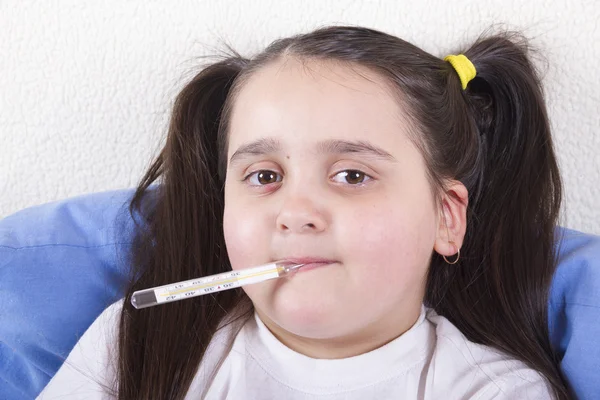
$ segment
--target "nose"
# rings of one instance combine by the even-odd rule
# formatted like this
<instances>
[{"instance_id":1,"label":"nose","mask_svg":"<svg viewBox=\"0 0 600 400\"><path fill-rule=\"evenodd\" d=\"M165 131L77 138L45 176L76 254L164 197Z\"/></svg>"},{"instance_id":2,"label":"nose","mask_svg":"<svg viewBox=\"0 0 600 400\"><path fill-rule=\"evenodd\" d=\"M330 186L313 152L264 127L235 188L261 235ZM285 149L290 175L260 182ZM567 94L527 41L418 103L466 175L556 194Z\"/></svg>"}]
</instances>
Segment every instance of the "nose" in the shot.
<instances>
[{"instance_id":1,"label":"nose","mask_svg":"<svg viewBox=\"0 0 600 400\"><path fill-rule=\"evenodd\" d=\"M327 225L327 221L322 211L318 209L315 203L305 196L297 195L291 195L285 201L281 208L276 220L277 230L283 233L318 233L324 231Z\"/></svg>"}]
</instances>

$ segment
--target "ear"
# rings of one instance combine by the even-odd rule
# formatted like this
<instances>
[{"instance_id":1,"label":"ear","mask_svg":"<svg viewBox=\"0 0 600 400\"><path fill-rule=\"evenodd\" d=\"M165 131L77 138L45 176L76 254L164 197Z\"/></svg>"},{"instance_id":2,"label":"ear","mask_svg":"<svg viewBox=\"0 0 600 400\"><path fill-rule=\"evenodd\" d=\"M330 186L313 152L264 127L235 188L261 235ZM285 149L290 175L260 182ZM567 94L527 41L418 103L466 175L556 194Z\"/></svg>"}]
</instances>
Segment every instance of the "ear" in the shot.
<instances>
[{"instance_id":1,"label":"ear","mask_svg":"<svg viewBox=\"0 0 600 400\"><path fill-rule=\"evenodd\" d=\"M453 181L443 195L440 204L438 228L436 240L434 246L434 250L443 256L449 257L455 255L462 246L466 230L466 214L468 203L468 191L464 185L458 181Z\"/></svg>"}]
</instances>

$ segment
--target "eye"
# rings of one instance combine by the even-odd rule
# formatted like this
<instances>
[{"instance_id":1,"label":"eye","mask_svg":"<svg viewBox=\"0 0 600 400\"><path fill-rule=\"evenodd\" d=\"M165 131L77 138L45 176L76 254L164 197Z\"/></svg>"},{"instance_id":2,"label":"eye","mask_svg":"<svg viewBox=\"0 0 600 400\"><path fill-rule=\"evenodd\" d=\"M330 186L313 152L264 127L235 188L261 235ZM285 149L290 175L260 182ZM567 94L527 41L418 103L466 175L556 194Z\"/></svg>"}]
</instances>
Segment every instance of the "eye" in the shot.
<instances>
[{"instance_id":1,"label":"eye","mask_svg":"<svg viewBox=\"0 0 600 400\"><path fill-rule=\"evenodd\" d=\"M357 185L369 180L372 179L370 176L359 170L344 170L334 175L333 180L339 183L347 183L353 185Z\"/></svg>"},{"instance_id":2,"label":"eye","mask_svg":"<svg viewBox=\"0 0 600 400\"><path fill-rule=\"evenodd\" d=\"M244 181L248 180L252 186L262 186L274 183L280 182L282 178L279 174L273 171L267 170L261 170L253 172L244 178Z\"/></svg>"}]
</instances>

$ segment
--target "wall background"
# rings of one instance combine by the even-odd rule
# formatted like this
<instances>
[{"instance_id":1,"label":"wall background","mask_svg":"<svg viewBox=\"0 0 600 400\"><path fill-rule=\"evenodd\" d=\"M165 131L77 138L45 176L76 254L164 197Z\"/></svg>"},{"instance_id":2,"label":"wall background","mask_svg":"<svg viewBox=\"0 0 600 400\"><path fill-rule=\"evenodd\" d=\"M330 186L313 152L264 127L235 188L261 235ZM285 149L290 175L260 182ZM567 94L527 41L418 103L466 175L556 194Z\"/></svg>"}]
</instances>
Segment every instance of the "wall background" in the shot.
<instances>
[{"instance_id":1,"label":"wall background","mask_svg":"<svg viewBox=\"0 0 600 400\"><path fill-rule=\"evenodd\" d=\"M523 29L548 59L545 82L556 146L564 178L566 195L561 225L600 235L600 134L600 75L598 68L600 57L600 4L595 0L512 1L508 0L354 1L334 0L274 1L270 0L172 1L163 0L82 2L74 0L0 1L0 218L29 206L84 193L135 186L143 171L162 144L171 103L177 91L196 68L199 56L216 53L223 38L244 56L250 56L278 37L302 32L327 24L355 24L368 26L397 35L440 57L470 42L486 27L495 22L508 23L509 27Z\"/></svg>"}]
</instances>

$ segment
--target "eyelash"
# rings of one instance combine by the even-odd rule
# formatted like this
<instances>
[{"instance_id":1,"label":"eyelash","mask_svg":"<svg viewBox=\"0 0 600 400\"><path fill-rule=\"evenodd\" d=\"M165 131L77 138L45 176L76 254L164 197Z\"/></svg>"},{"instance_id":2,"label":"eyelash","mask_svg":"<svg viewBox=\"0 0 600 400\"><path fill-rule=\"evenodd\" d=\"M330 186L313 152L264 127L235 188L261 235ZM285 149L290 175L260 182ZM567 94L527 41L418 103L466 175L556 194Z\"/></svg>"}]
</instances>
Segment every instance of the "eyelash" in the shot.
<instances>
[{"instance_id":1,"label":"eyelash","mask_svg":"<svg viewBox=\"0 0 600 400\"><path fill-rule=\"evenodd\" d=\"M356 184L346 183L350 186L357 186L359 187L374 179L368 174L360 170L356 169L346 169L340 171L333 175L335 177L342 173L346 173L346 176L348 176L348 173L357 172L364 176L363 181ZM262 172L270 172L276 174L281 177L281 175L274 171L266 169L262 169L253 172L244 177L242 181L246 182L252 177ZM251 186L258 187L264 187L270 185L271 183L262 185L260 184L251 184ZM279 180L272 183L277 183L281 182L281 179Z\"/></svg>"}]
</instances>

